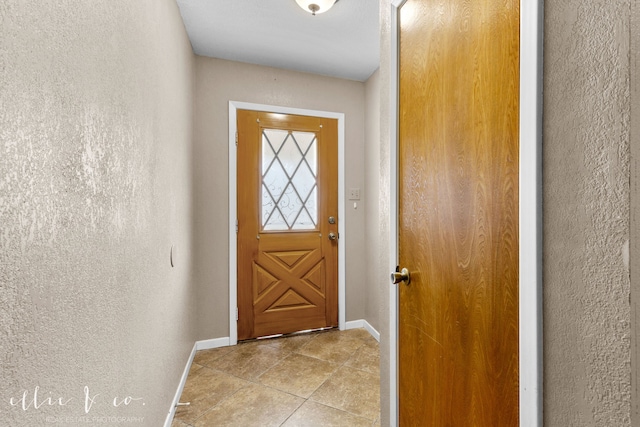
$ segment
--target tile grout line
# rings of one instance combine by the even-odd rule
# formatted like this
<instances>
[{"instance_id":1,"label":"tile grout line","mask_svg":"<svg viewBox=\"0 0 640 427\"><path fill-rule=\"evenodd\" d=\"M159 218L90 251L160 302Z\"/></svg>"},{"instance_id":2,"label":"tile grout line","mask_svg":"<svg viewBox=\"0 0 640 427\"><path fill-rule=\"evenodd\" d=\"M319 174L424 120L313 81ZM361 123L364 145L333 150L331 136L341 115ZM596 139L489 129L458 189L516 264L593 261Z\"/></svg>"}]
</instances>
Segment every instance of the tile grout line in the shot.
<instances>
[{"instance_id":1,"label":"tile grout line","mask_svg":"<svg viewBox=\"0 0 640 427\"><path fill-rule=\"evenodd\" d=\"M315 403L321 405L361 418L371 422L372 427L375 423L377 418L371 420L358 414L353 413L349 411L345 410L323 403L311 399L314 393L318 391L322 386L334 377L336 373L339 369L344 367L349 369L353 369L358 371L367 373L372 375L376 375L370 372L353 367L346 364L360 348L364 347L366 344L362 339L356 338L361 342L360 346L356 347L349 355L342 364L339 364L338 368L322 382L322 384L316 388L306 400L310 400ZM315 358L318 360L322 360L324 359ZM316 357L312 356L308 356L311 357Z\"/></svg>"},{"instance_id":2,"label":"tile grout line","mask_svg":"<svg viewBox=\"0 0 640 427\"><path fill-rule=\"evenodd\" d=\"M304 404L310 401L314 403L370 422L373 427L379 419L380 415L373 419L322 403L311 399L313 395L337 374L342 368L375 376L376 373L355 366L347 365L360 350L369 345L366 340L356 336L350 336L360 344L352 350L340 364L311 355L299 353L306 347L311 345L323 333L316 333L308 341L291 350L287 350L282 357L278 357L274 363L251 379L244 378L208 365L192 362L197 366L201 366L194 375L203 368L243 381L244 385L201 413L194 419L194 423L215 409L252 384L274 391L287 394L301 400L300 404L279 424L280 426L287 422ZM291 392L279 389L273 386L262 383L260 378L294 355L311 358L335 366L330 375L309 393L308 397L299 396ZM238 352L240 348L235 348L206 362L214 365L228 355ZM277 350L279 346L274 341L270 343L265 341L264 345ZM195 425L184 421L178 420L186 425L193 427ZM337 334L345 331L330 331Z\"/></svg>"},{"instance_id":3,"label":"tile grout line","mask_svg":"<svg viewBox=\"0 0 640 427\"><path fill-rule=\"evenodd\" d=\"M286 356L274 364L274 365L262 372L253 379L242 378L234 374L204 365L200 365L200 366L243 381L281 392L283 392L298 398L302 398L300 397L274 388L258 382L259 377L263 375L274 367L279 363L295 353L291 350ZM214 405L208 408L195 418L194 422L201 418L234 396L239 392L249 386L249 384L245 384L234 392L224 398ZM216 361L227 355L238 351L237 348L216 358L211 362ZM291 416L307 400L303 398L305 400L288 416ZM272 348L276 347L270 346Z\"/></svg>"}]
</instances>

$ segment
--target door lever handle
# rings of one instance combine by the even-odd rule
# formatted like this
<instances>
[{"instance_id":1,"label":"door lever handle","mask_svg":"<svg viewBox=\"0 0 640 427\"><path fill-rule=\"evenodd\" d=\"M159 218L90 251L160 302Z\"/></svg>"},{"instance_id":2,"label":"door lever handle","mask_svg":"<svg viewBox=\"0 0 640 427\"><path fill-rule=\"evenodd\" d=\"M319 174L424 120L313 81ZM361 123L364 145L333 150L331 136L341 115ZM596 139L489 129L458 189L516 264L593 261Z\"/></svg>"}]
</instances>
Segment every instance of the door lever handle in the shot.
<instances>
[{"instance_id":1,"label":"door lever handle","mask_svg":"<svg viewBox=\"0 0 640 427\"><path fill-rule=\"evenodd\" d=\"M408 269L404 268L400 271L398 271L391 273L391 280L393 284L397 284L401 282L405 282L406 286L410 284L410 273Z\"/></svg>"}]
</instances>

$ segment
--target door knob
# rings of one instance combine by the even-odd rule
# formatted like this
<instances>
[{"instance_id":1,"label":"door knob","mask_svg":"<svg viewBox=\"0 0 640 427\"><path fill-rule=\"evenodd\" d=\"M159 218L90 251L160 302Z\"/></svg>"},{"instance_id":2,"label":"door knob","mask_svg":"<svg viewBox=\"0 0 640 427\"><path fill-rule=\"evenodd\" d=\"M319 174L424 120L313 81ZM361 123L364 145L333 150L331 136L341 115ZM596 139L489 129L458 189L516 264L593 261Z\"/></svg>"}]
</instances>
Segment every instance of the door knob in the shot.
<instances>
[{"instance_id":1,"label":"door knob","mask_svg":"<svg viewBox=\"0 0 640 427\"><path fill-rule=\"evenodd\" d=\"M401 282L405 282L406 285L410 284L410 273L408 269L404 268L400 271L398 271L391 273L391 280L393 284L397 284Z\"/></svg>"},{"instance_id":2,"label":"door knob","mask_svg":"<svg viewBox=\"0 0 640 427\"><path fill-rule=\"evenodd\" d=\"M337 236L335 233L331 232L328 235L329 240L336 240Z\"/></svg>"}]
</instances>

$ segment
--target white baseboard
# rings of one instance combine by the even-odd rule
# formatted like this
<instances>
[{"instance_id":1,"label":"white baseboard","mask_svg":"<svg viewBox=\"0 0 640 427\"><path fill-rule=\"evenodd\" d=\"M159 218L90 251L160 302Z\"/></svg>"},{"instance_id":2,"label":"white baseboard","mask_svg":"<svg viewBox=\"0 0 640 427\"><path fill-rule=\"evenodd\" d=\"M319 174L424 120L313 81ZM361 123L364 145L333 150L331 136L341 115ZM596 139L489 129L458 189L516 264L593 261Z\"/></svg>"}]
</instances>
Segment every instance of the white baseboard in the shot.
<instances>
[{"instance_id":1,"label":"white baseboard","mask_svg":"<svg viewBox=\"0 0 640 427\"><path fill-rule=\"evenodd\" d=\"M223 338L218 338L205 340L197 341L195 345L197 350L204 350L228 346L230 345L230 337L221 337Z\"/></svg>"},{"instance_id":2,"label":"white baseboard","mask_svg":"<svg viewBox=\"0 0 640 427\"><path fill-rule=\"evenodd\" d=\"M175 413L177 405L183 390L192 364L196 353L196 351L228 346L229 346L230 341L229 337L219 338L206 340L196 341L194 345L184 370L169 412L165 421L164 427L171 427Z\"/></svg>"},{"instance_id":3,"label":"white baseboard","mask_svg":"<svg viewBox=\"0 0 640 427\"><path fill-rule=\"evenodd\" d=\"M171 427L175 413L176 407L185 385L191 365L195 357L196 351L228 346L230 345L230 338L228 337L196 341L194 345L184 370L169 412L165 421L164 427ZM364 319L345 322L345 330L352 329L363 328L369 332L372 337L378 341L380 340L380 334Z\"/></svg>"},{"instance_id":4,"label":"white baseboard","mask_svg":"<svg viewBox=\"0 0 640 427\"><path fill-rule=\"evenodd\" d=\"M380 333L374 328L364 319L352 321L347 321L345 325L346 330L350 329L363 328L369 332L371 336L379 342L380 340Z\"/></svg>"},{"instance_id":5,"label":"white baseboard","mask_svg":"<svg viewBox=\"0 0 640 427\"><path fill-rule=\"evenodd\" d=\"M175 415L176 408L183 390L185 384L190 370L191 365L195 356L197 349L197 343L195 343L190 354L189 358L187 362L175 395L171 405L171 407L164 424L164 427L171 427L172 422Z\"/></svg>"}]
</instances>

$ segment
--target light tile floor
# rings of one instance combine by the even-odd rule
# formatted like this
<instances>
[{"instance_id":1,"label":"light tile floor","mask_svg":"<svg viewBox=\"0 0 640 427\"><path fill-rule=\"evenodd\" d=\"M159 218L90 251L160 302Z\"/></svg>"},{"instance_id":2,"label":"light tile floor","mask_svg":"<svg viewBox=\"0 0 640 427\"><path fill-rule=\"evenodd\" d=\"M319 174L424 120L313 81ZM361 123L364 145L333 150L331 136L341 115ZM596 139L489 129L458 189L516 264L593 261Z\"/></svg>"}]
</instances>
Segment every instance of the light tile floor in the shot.
<instances>
[{"instance_id":1,"label":"light tile floor","mask_svg":"<svg viewBox=\"0 0 640 427\"><path fill-rule=\"evenodd\" d=\"M380 425L379 348L377 341L363 328L343 331L335 330L241 343L236 346L198 351L190 370L180 401L192 404L177 408L172 427L265 426L305 427L322 426L368 427Z\"/></svg>"}]
</instances>

